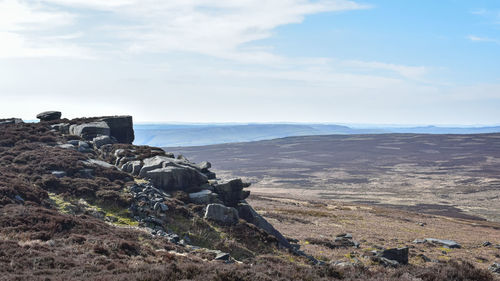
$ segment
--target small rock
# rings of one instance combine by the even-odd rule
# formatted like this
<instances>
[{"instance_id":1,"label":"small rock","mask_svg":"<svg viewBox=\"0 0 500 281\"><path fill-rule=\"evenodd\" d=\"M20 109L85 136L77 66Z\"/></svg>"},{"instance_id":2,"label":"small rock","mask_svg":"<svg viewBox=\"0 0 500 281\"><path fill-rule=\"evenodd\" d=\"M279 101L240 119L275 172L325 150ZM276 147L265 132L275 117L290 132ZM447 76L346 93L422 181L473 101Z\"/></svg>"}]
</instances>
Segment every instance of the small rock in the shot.
<instances>
[{"instance_id":1,"label":"small rock","mask_svg":"<svg viewBox=\"0 0 500 281\"><path fill-rule=\"evenodd\" d=\"M60 178L68 176L66 175L68 174L64 171L53 171L51 174L55 176L56 178Z\"/></svg>"},{"instance_id":2,"label":"small rock","mask_svg":"<svg viewBox=\"0 0 500 281\"><path fill-rule=\"evenodd\" d=\"M57 111L45 111L47 112L43 112L36 115L36 118L41 120L42 121L48 121L57 120L61 118L61 112Z\"/></svg>"},{"instance_id":3,"label":"small rock","mask_svg":"<svg viewBox=\"0 0 500 281\"><path fill-rule=\"evenodd\" d=\"M215 258L215 260L221 260L226 261L230 259L230 254L222 252L220 252L220 254L219 252Z\"/></svg>"},{"instance_id":4,"label":"small rock","mask_svg":"<svg viewBox=\"0 0 500 281\"><path fill-rule=\"evenodd\" d=\"M65 149L70 149L74 150L78 149L73 145L69 144L60 144L62 145L58 145L57 147Z\"/></svg>"},{"instance_id":5,"label":"small rock","mask_svg":"<svg viewBox=\"0 0 500 281\"><path fill-rule=\"evenodd\" d=\"M494 263L487 269L490 271L494 273L500 274L500 263Z\"/></svg>"},{"instance_id":6,"label":"small rock","mask_svg":"<svg viewBox=\"0 0 500 281\"><path fill-rule=\"evenodd\" d=\"M415 239L413 242L413 243L418 244L422 244L426 242L426 240L424 239Z\"/></svg>"},{"instance_id":7,"label":"small rock","mask_svg":"<svg viewBox=\"0 0 500 281\"><path fill-rule=\"evenodd\" d=\"M98 149L104 145L111 144L113 144L114 143L112 139L108 136L100 136L93 138L92 142L93 142L95 148Z\"/></svg>"},{"instance_id":8,"label":"small rock","mask_svg":"<svg viewBox=\"0 0 500 281\"><path fill-rule=\"evenodd\" d=\"M25 202L23 198L21 196L17 195L13 198L20 203L24 204L23 203Z\"/></svg>"},{"instance_id":9,"label":"small rock","mask_svg":"<svg viewBox=\"0 0 500 281\"><path fill-rule=\"evenodd\" d=\"M432 260L423 254L419 254L418 257L419 257L425 262L431 262Z\"/></svg>"},{"instance_id":10,"label":"small rock","mask_svg":"<svg viewBox=\"0 0 500 281\"><path fill-rule=\"evenodd\" d=\"M70 144L74 146L78 146L80 141L78 140L71 140L67 141L67 144Z\"/></svg>"},{"instance_id":11,"label":"small rock","mask_svg":"<svg viewBox=\"0 0 500 281\"><path fill-rule=\"evenodd\" d=\"M484 247L487 247L492 245L492 243L488 241L486 241L482 243L483 248Z\"/></svg>"},{"instance_id":12,"label":"small rock","mask_svg":"<svg viewBox=\"0 0 500 281\"><path fill-rule=\"evenodd\" d=\"M211 167L212 166L210 162L204 161L199 164L198 165L199 169L203 172L208 172L208 171Z\"/></svg>"}]
</instances>

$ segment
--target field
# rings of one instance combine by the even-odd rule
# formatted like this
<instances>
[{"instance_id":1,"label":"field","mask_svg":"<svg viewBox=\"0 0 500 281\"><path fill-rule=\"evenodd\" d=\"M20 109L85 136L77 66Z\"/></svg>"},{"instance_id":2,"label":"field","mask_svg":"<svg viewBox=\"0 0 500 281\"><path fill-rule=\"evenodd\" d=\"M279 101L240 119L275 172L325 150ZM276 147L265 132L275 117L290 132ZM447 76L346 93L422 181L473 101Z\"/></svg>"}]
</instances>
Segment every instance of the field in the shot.
<instances>
[{"instance_id":1,"label":"field","mask_svg":"<svg viewBox=\"0 0 500 281\"><path fill-rule=\"evenodd\" d=\"M305 199L332 199L336 201L391 207L417 212L464 219L485 220L500 222L500 134L453 135L401 134L380 134L376 135L340 135L293 137L264 141L193 147L166 148L167 151L184 154L189 159L197 162L205 160L211 161L217 174L225 177L232 176L244 177L253 183L250 189L253 194Z\"/></svg>"}]
</instances>

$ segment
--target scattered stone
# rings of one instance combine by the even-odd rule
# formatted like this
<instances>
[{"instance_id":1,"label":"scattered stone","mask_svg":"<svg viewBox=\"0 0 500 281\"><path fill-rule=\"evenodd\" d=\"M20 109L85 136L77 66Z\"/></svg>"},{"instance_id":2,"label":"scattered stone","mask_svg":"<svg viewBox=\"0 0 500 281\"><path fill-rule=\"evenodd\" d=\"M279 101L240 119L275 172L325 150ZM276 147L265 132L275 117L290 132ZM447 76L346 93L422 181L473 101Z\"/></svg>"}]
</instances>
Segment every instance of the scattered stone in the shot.
<instances>
[{"instance_id":1,"label":"scattered stone","mask_svg":"<svg viewBox=\"0 0 500 281\"><path fill-rule=\"evenodd\" d=\"M54 175L57 178L62 178L67 176L67 173L64 171L54 171L50 174Z\"/></svg>"},{"instance_id":2,"label":"scattered stone","mask_svg":"<svg viewBox=\"0 0 500 281\"><path fill-rule=\"evenodd\" d=\"M35 118L40 119L40 121L48 121L57 120L61 118L61 112L57 111L48 111L37 114Z\"/></svg>"},{"instance_id":3,"label":"scattered stone","mask_svg":"<svg viewBox=\"0 0 500 281\"><path fill-rule=\"evenodd\" d=\"M352 247L359 248L360 244L359 242L352 240L352 234L347 233L343 233L336 236L334 243L333 242L330 246L330 248L343 248Z\"/></svg>"},{"instance_id":4,"label":"scattered stone","mask_svg":"<svg viewBox=\"0 0 500 281\"><path fill-rule=\"evenodd\" d=\"M416 239L412 242L415 244L421 244L426 243L426 240L424 239Z\"/></svg>"},{"instance_id":5,"label":"scattered stone","mask_svg":"<svg viewBox=\"0 0 500 281\"><path fill-rule=\"evenodd\" d=\"M422 227L426 226L428 224L424 222L418 222L417 224Z\"/></svg>"},{"instance_id":6,"label":"scattered stone","mask_svg":"<svg viewBox=\"0 0 500 281\"><path fill-rule=\"evenodd\" d=\"M218 253L214 259L215 260L219 260L228 261L230 258L230 254L228 253L221 252L219 253Z\"/></svg>"},{"instance_id":7,"label":"scattered stone","mask_svg":"<svg viewBox=\"0 0 500 281\"><path fill-rule=\"evenodd\" d=\"M488 247L492 245L492 243L488 241L486 241L482 243L483 248L484 247Z\"/></svg>"},{"instance_id":8,"label":"scattered stone","mask_svg":"<svg viewBox=\"0 0 500 281\"><path fill-rule=\"evenodd\" d=\"M421 258L424 262L431 262L432 260L428 257L423 254L418 254L417 256Z\"/></svg>"},{"instance_id":9,"label":"scattered stone","mask_svg":"<svg viewBox=\"0 0 500 281\"><path fill-rule=\"evenodd\" d=\"M498 244L494 246L495 248L500 249L500 244Z\"/></svg>"},{"instance_id":10,"label":"scattered stone","mask_svg":"<svg viewBox=\"0 0 500 281\"><path fill-rule=\"evenodd\" d=\"M387 258L375 256L376 257L372 257L372 261L377 262L385 267L395 267L393 268L400 266L400 265L397 261L388 259Z\"/></svg>"},{"instance_id":11,"label":"scattered stone","mask_svg":"<svg viewBox=\"0 0 500 281\"><path fill-rule=\"evenodd\" d=\"M227 207L221 204L210 204L208 205L207 205L205 214L204 218L206 219L215 221L222 224L226 224L228 225L235 224L237 223L239 219L238 212L235 208L229 207Z\"/></svg>"},{"instance_id":12,"label":"scattered stone","mask_svg":"<svg viewBox=\"0 0 500 281\"><path fill-rule=\"evenodd\" d=\"M86 178L92 178L93 176L93 171L94 173L93 169L82 169L78 171L80 173L81 177Z\"/></svg>"},{"instance_id":13,"label":"scattered stone","mask_svg":"<svg viewBox=\"0 0 500 281\"><path fill-rule=\"evenodd\" d=\"M21 196L17 195L14 197L15 200L22 204L24 204L25 201Z\"/></svg>"},{"instance_id":14,"label":"scattered stone","mask_svg":"<svg viewBox=\"0 0 500 281\"><path fill-rule=\"evenodd\" d=\"M168 211L168 207L167 205L163 203L157 202L154 206L154 210L165 212Z\"/></svg>"},{"instance_id":15,"label":"scattered stone","mask_svg":"<svg viewBox=\"0 0 500 281\"><path fill-rule=\"evenodd\" d=\"M82 138L87 140L91 140L98 136L106 135L109 136L110 134L110 129L106 122L100 121L98 122L94 122L86 123L78 125L71 125L69 129L69 133L72 135L76 135L82 137Z\"/></svg>"},{"instance_id":16,"label":"scattered stone","mask_svg":"<svg viewBox=\"0 0 500 281\"><path fill-rule=\"evenodd\" d=\"M403 247L405 248L396 248L386 249L380 252L377 256L383 258L393 261L395 261L399 264L403 264L404 265L408 264L408 259L409 251L408 247Z\"/></svg>"},{"instance_id":17,"label":"scattered stone","mask_svg":"<svg viewBox=\"0 0 500 281\"><path fill-rule=\"evenodd\" d=\"M456 242L452 240L448 240L431 238L426 238L425 241L431 243L438 244L451 249L456 248L461 248L461 245Z\"/></svg>"},{"instance_id":18,"label":"scattered stone","mask_svg":"<svg viewBox=\"0 0 500 281\"><path fill-rule=\"evenodd\" d=\"M490 271L497 274L500 274L500 263L494 263L487 269Z\"/></svg>"},{"instance_id":19,"label":"scattered stone","mask_svg":"<svg viewBox=\"0 0 500 281\"><path fill-rule=\"evenodd\" d=\"M77 147L73 146L75 145L69 144L60 144L62 145L58 145L57 147L65 149L68 149L77 150Z\"/></svg>"},{"instance_id":20,"label":"scattered stone","mask_svg":"<svg viewBox=\"0 0 500 281\"><path fill-rule=\"evenodd\" d=\"M98 149L104 145L111 144L113 144L114 143L112 139L108 136L100 136L98 137L97 137L92 140L95 148Z\"/></svg>"}]
</instances>

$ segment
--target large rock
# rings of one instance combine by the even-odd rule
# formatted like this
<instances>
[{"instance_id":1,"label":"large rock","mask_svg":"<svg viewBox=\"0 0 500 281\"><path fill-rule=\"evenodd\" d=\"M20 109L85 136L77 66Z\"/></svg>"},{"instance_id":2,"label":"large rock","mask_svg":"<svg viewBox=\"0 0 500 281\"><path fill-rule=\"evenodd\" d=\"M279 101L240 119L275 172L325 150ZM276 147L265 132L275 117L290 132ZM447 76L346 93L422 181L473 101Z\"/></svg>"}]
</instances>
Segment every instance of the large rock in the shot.
<instances>
[{"instance_id":1,"label":"large rock","mask_svg":"<svg viewBox=\"0 0 500 281\"><path fill-rule=\"evenodd\" d=\"M405 265L409 263L408 262L409 249L406 247L402 248L396 248L386 249L380 252L377 256L383 258L393 261L395 261L399 264Z\"/></svg>"},{"instance_id":2,"label":"large rock","mask_svg":"<svg viewBox=\"0 0 500 281\"><path fill-rule=\"evenodd\" d=\"M42 121L48 121L57 120L61 118L61 112L57 111L46 111L36 115L36 118L41 120Z\"/></svg>"},{"instance_id":3,"label":"large rock","mask_svg":"<svg viewBox=\"0 0 500 281\"><path fill-rule=\"evenodd\" d=\"M110 130L110 135L116 139L120 143L126 143L130 144L134 141L135 135L134 137L133 123L132 116L112 116L108 117L104 117L99 120L104 122L109 126Z\"/></svg>"},{"instance_id":4,"label":"large rock","mask_svg":"<svg viewBox=\"0 0 500 281\"><path fill-rule=\"evenodd\" d=\"M86 123L78 125L71 125L69 129L69 133L72 135L76 135L81 137L84 139L88 140L92 140L97 137L100 136L109 136L110 134L110 129L106 122L100 121L96 122L94 122Z\"/></svg>"},{"instance_id":5,"label":"large rock","mask_svg":"<svg viewBox=\"0 0 500 281\"><path fill-rule=\"evenodd\" d=\"M210 204L208 205L207 205L205 214L204 218L210 220L212 220L221 224L225 224L229 225L237 223L239 219L238 212L235 208L229 207L219 204Z\"/></svg>"},{"instance_id":6,"label":"large rock","mask_svg":"<svg viewBox=\"0 0 500 281\"><path fill-rule=\"evenodd\" d=\"M207 177L195 169L188 167L167 166L167 167L155 169L149 171L145 174L144 178L149 179L153 185L158 188L168 191L180 190L187 191L198 187L202 185L208 181Z\"/></svg>"},{"instance_id":7,"label":"large rock","mask_svg":"<svg viewBox=\"0 0 500 281\"><path fill-rule=\"evenodd\" d=\"M266 220L255 211L250 205L244 202L237 204L237 209L240 217L246 221L256 226L265 231L269 234L274 236L283 247L290 248L292 247L287 239Z\"/></svg>"},{"instance_id":8,"label":"large rock","mask_svg":"<svg viewBox=\"0 0 500 281\"><path fill-rule=\"evenodd\" d=\"M240 201L245 199L249 196L250 192L249 191L245 191L242 189L251 185L243 182L241 179L234 179L227 182L218 184L214 186L215 193L219 194L220 199L224 202L225 205L229 206L236 207Z\"/></svg>"}]
</instances>

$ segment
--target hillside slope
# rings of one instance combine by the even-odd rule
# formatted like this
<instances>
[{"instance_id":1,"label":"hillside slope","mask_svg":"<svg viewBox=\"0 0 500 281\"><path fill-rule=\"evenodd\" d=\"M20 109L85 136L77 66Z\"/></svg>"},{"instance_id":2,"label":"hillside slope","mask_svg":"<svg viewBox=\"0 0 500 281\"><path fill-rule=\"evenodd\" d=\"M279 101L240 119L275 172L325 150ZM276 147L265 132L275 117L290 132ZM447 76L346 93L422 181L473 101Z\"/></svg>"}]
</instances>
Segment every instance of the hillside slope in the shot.
<instances>
[{"instance_id":1,"label":"hillside slope","mask_svg":"<svg viewBox=\"0 0 500 281\"><path fill-rule=\"evenodd\" d=\"M453 275L468 280L490 280L494 277L485 270L477 269L468 262L444 262L423 266L394 263L377 254L368 265L356 264L341 266L333 262L322 262L298 249L300 245L292 245L293 238L285 238L243 200L249 195L244 189L247 185L240 180L215 180L209 163L193 163L154 147L136 146L126 143L133 139L133 134L125 133L131 122L130 117L106 117L72 120L60 119L31 124L0 120L0 205L0 280L330 280L334 279L353 280L453 280ZM350 237L345 239L346 247L351 247ZM383 267L379 264L391 264L397 268Z\"/></svg>"}]
</instances>

